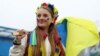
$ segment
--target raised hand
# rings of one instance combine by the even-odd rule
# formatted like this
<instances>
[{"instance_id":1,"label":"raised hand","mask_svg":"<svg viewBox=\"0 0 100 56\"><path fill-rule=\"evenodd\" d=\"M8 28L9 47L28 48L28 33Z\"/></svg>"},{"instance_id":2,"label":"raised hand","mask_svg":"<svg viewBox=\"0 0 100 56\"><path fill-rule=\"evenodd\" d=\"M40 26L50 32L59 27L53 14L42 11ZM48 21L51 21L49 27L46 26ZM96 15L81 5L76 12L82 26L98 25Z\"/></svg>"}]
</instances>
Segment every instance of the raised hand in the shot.
<instances>
[{"instance_id":1,"label":"raised hand","mask_svg":"<svg viewBox=\"0 0 100 56\"><path fill-rule=\"evenodd\" d=\"M16 40L21 41L22 37L23 39L27 33L25 30L21 29L22 30L18 30L12 33L15 37Z\"/></svg>"}]
</instances>

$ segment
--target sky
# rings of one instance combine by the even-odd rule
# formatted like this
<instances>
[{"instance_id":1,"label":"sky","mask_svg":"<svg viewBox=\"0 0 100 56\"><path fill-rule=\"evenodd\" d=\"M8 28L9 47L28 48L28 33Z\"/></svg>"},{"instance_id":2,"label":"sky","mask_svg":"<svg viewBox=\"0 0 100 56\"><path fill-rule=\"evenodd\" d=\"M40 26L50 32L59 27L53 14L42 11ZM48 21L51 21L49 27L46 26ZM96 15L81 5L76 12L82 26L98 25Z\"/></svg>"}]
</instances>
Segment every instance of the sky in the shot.
<instances>
[{"instance_id":1,"label":"sky","mask_svg":"<svg viewBox=\"0 0 100 56\"><path fill-rule=\"evenodd\" d=\"M29 31L34 29L36 26L36 14L35 16L36 8L43 2L45 2L53 4L57 7L59 12L59 16L58 20L63 18L66 17L70 16L83 18L89 20L94 21L92 22L96 23L98 30L99 32L100 30L100 5L99 7L100 3L100 0L0 0L0 26L4 26L12 28L20 29L24 29Z\"/></svg>"}]
</instances>

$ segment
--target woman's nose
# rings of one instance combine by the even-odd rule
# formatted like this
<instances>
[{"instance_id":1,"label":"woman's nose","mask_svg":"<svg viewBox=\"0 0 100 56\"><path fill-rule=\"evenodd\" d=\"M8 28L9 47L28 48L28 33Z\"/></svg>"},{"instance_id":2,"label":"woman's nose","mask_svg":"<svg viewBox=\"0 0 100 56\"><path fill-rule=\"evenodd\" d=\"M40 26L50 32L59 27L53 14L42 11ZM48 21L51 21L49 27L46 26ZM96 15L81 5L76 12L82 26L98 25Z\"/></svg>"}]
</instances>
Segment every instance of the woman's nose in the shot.
<instances>
[{"instance_id":1,"label":"woman's nose","mask_svg":"<svg viewBox=\"0 0 100 56\"><path fill-rule=\"evenodd\" d=\"M41 15L38 19L43 19L45 18Z\"/></svg>"}]
</instances>

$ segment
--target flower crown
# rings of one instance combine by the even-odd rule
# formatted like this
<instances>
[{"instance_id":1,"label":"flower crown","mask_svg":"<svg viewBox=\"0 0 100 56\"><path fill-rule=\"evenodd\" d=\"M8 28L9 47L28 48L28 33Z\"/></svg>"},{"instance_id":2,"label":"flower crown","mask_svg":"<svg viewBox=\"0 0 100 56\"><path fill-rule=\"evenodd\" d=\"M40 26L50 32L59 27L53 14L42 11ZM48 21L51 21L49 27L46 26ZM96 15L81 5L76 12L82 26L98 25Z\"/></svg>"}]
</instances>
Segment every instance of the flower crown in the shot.
<instances>
[{"instance_id":1,"label":"flower crown","mask_svg":"<svg viewBox=\"0 0 100 56\"><path fill-rule=\"evenodd\" d=\"M46 3L42 3L40 7L37 8L37 10L40 8L44 8L48 10L48 12L49 10L53 18L57 18L58 16L58 10L54 7L55 6L49 3L48 4Z\"/></svg>"}]
</instances>

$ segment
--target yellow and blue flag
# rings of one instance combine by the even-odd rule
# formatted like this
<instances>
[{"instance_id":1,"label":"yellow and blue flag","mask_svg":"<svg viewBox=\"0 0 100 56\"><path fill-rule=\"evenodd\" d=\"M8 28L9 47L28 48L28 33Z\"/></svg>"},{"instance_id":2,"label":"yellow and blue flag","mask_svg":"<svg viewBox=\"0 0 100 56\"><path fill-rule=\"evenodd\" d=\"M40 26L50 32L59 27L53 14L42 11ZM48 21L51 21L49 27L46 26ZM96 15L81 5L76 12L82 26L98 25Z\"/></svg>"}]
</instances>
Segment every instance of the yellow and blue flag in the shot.
<instances>
[{"instance_id":1,"label":"yellow and blue flag","mask_svg":"<svg viewBox=\"0 0 100 56\"><path fill-rule=\"evenodd\" d=\"M61 41L63 44L65 48L66 46L67 34L67 21L65 17L64 19L63 19L56 23L56 28L61 39Z\"/></svg>"},{"instance_id":2,"label":"yellow and blue flag","mask_svg":"<svg viewBox=\"0 0 100 56\"><path fill-rule=\"evenodd\" d=\"M96 24L88 20L83 19L79 18L71 17L67 17L63 19L62 19L59 21L58 22L56 25L56 27L60 36L62 40L62 42L66 48L66 56L76 56L84 49L94 45L98 43L99 41L99 35L97 29Z\"/></svg>"}]
</instances>

